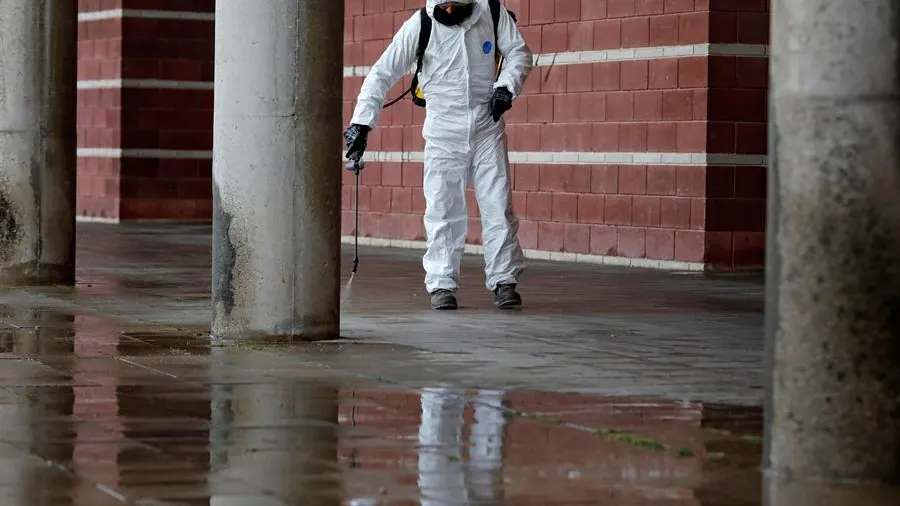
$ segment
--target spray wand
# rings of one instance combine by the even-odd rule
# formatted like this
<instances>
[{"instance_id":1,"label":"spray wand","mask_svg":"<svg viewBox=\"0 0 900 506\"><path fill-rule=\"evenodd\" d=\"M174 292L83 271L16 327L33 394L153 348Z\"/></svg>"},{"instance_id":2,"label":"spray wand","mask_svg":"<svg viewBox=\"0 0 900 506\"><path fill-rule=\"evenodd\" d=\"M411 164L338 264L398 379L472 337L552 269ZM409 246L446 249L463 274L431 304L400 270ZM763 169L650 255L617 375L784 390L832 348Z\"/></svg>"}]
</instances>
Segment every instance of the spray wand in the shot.
<instances>
[{"instance_id":1,"label":"spray wand","mask_svg":"<svg viewBox=\"0 0 900 506\"><path fill-rule=\"evenodd\" d=\"M358 249L359 227L359 185L360 173L364 168L365 164L361 159L361 157L357 156L347 163L345 168L355 174L355 202L354 209L355 215L354 236L354 256L352 273L355 274L358 269L359 260Z\"/></svg>"}]
</instances>

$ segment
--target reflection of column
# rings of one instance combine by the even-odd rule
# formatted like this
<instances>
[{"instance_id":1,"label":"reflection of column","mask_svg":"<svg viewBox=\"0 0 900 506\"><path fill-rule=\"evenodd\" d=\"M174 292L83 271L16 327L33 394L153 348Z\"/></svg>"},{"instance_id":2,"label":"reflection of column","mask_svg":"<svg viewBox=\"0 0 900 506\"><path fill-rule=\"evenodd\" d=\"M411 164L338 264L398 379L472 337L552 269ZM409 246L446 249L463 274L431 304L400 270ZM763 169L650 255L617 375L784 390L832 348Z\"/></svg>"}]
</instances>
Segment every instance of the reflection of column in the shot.
<instances>
[{"instance_id":1,"label":"reflection of column","mask_svg":"<svg viewBox=\"0 0 900 506\"><path fill-rule=\"evenodd\" d=\"M51 490L61 498L57 504L65 506L73 500L77 483L55 467L43 465L41 460L67 464L73 460L74 443L70 433L72 427L67 421L72 419L75 395L71 384L55 386L36 386L24 387L14 394L0 393L0 432L4 441L31 456L27 462L17 463L7 462L0 466L0 488L14 488L12 495L3 495L3 506L28 506L46 503L47 490ZM9 322L25 328L14 335L11 352L21 355L27 355L35 359L72 356L73 338L70 327L73 316L33 311L22 311L7 315Z\"/></svg>"},{"instance_id":2,"label":"reflection of column","mask_svg":"<svg viewBox=\"0 0 900 506\"><path fill-rule=\"evenodd\" d=\"M22 441L30 453L48 461L67 464L73 459L75 443L69 432L71 426L59 421L72 418L74 395L71 385L49 388L41 388L36 396L25 406L20 406L28 411L26 415L27 422L22 428L28 427L33 431L27 439ZM20 467L21 477L21 494L19 498L21 506L29 506L45 503L47 497L43 497L49 489L62 498L57 504L65 506L67 501L73 501L78 484L63 472L54 467L32 464ZM54 423L46 423L51 419Z\"/></svg>"},{"instance_id":3,"label":"reflection of column","mask_svg":"<svg viewBox=\"0 0 900 506\"><path fill-rule=\"evenodd\" d=\"M216 10L213 189L213 333L219 337L239 338L254 334L312 340L336 338L339 330L341 183L341 140L343 21L344 1L331 0L217 1Z\"/></svg>"},{"instance_id":4,"label":"reflection of column","mask_svg":"<svg viewBox=\"0 0 900 506\"><path fill-rule=\"evenodd\" d=\"M74 408L75 394L72 386L57 386L37 389L37 394L30 404L29 425L34 431L29 446L31 453L48 461L69 466L74 459L76 442L70 433L71 425L59 421L72 419ZM58 501L59 506L65 506L68 500L74 506L80 483L55 468L32 466L26 467L27 478L21 483L28 499L22 501L22 506L29 505L44 504L46 500L44 496L49 489L64 499ZM66 348L71 355L71 340Z\"/></svg>"},{"instance_id":5,"label":"reflection of column","mask_svg":"<svg viewBox=\"0 0 900 506\"><path fill-rule=\"evenodd\" d=\"M228 458L229 439L232 435L231 429L234 419L231 400L234 396L234 386L229 384L211 384L210 389L210 422L209 437L210 441L209 452L211 469L222 469L227 468ZM216 367L216 364L212 364L211 369Z\"/></svg>"},{"instance_id":6,"label":"reflection of column","mask_svg":"<svg viewBox=\"0 0 900 506\"><path fill-rule=\"evenodd\" d=\"M471 428L468 460L463 451L463 436L464 412L468 400L462 392L441 388L430 388L423 391L421 397L422 411L419 434L419 484L422 506L453 504L492 504L502 498L503 484L503 454L505 419L502 409L503 393L499 391L480 391L474 396L475 422Z\"/></svg>"},{"instance_id":7,"label":"reflection of column","mask_svg":"<svg viewBox=\"0 0 900 506\"><path fill-rule=\"evenodd\" d=\"M70 0L7 0L0 3L0 140L2 159L0 166L0 284L40 283L70 283L74 280L75 242L76 112L77 2Z\"/></svg>"},{"instance_id":8,"label":"reflection of column","mask_svg":"<svg viewBox=\"0 0 900 506\"><path fill-rule=\"evenodd\" d=\"M897 63L900 58L900 2L885 0L858 1L784 0L773 3L771 189L768 326L771 379L765 463L771 477L767 504L796 506L844 504L895 505L900 491L878 493L864 487L837 487L837 483L899 483L900 479L900 267L900 82ZM840 488L848 495L836 495Z\"/></svg>"},{"instance_id":9,"label":"reflection of column","mask_svg":"<svg viewBox=\"0 0 900 506\"><path fill-rule=\"evenodd\" d=\"M214 476L219 479L237 479L265 494L273 495L289 506L340 506L342 482L338 460L338 389L322 382L314 384L273 380L269 383L235 384L225 389L213 390L210 441ZM217 494L218 482L211 484L210 506L243 506L248 499L234 496L227 489ZM216 355L230 352L219 348L210 352ZM240 367L230 357L230 368ZM216 398L230 393L230 400Z\"/></svg>"}]
</instances>

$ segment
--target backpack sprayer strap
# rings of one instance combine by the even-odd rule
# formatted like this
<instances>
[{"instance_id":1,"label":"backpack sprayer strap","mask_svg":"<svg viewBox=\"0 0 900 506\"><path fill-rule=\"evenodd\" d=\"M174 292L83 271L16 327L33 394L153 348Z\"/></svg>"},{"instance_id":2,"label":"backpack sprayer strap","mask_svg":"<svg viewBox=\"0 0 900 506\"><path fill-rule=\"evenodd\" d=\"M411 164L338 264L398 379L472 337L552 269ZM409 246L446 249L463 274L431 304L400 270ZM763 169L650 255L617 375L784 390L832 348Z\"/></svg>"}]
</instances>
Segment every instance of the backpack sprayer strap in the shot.
<instances>
[{"instance_id":1,"label":"backpack sprayer strap","mask_svg":"<svg viewBox=\"0 0 900 506\"><path fill-rule=\"evenodd\" d=\"M401 95L383 106L384 110L385 109L397 103L407 95L412 93L412 99L415 104L421 107L425 107L425 100L419 93L419 88L418 77L422 69L424 54L429 42L432 29L432 21L428 14L427 9L423 7L419 12L421 25L416 53L416 69L410 87ZM497 47L498 29L501 12L501 4L500 0L488 0L491 13L494 31L494 47L499 55L499 50ZM511 11L507 11L514 22L517 22L517 16ZM497 68L498 74L502 64L503 58L501 54L499 59Z\"/></svg>"},{"instance_id":2,"label":"backpack sprayer strap","mask_svg":"<svg viewBox=\"0 0 900 506\"><path fill-rule=\"evenodd\" d=\"M418 77L423 65L424 53L429 41L432 28L432 19L428 16L426 8L423 7L419 12L421 25L418 40L416 55L416 67L410 87L401 95L383 106L385 109L397 103L407 95L412 93L414 102L417 99Z\"/></svg>"}]
</instances>

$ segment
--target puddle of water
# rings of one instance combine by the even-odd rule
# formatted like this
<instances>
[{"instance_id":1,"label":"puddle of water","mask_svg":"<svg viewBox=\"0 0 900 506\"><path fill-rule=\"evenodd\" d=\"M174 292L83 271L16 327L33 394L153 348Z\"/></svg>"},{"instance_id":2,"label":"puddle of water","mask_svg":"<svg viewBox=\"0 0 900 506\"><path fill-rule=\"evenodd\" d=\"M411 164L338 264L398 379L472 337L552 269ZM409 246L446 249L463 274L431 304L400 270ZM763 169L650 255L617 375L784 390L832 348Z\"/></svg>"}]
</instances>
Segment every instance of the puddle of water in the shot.
<instances>
[{"instance_id":1,"label":"puddle of water","mask_svg":"<svg viewBox=\"0 0 900 506\"><path fill-rule=\"evenodd\" d=\"M230 384L231 374L245 365L215 359L195 366L206 371L194 381L172 379L120 386L114 371L92 388L25 386L7 389L0 407L0 438L17 450L131 501L183 502L241 496L243 504L320 504L325 497L334 498L332 504L374 504L547 505L598 504L611 497L621 504L722 506L759 504L761 478L755 466L743 465L746 460L758 462L761 446L746 440L742 434L704 428L705 411L700 404L522 390L511 391L426 388L421 391L355 386L318 380L263 379ZM46 493L81 505L77 488L45 479ZM35 485L33 478L19 481L0 480L0 497L29 497L21 487ZM714 415L719 423L755 415L754 410L716 408ZM705 499L710 488L718 490L713 501ZM723 448L736 455L712 455ZM48 473L38 467L20 472ZM742 486L722 486L737 480Z\"/></svg>"}]
</instances>

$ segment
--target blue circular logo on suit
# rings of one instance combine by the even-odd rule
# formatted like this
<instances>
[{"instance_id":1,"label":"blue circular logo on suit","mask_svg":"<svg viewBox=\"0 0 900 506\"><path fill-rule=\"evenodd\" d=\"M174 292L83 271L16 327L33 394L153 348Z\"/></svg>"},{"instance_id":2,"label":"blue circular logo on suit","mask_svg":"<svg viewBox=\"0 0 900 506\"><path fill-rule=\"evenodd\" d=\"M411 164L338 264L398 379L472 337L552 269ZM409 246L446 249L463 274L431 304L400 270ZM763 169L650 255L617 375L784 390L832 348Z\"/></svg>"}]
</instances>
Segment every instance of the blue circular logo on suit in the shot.
<instances>
[{"instance_id":1,"label":"blue circular logo on suit","mask_svg":"<svg viewBox=\"0 0 900 506\"><path fill-rule=\"evenodd\" d=\"M485 41L483 45L483 53L487 55L491 53L493 47L491 42L489 41Z\"/></svg>"}]
</instances>

